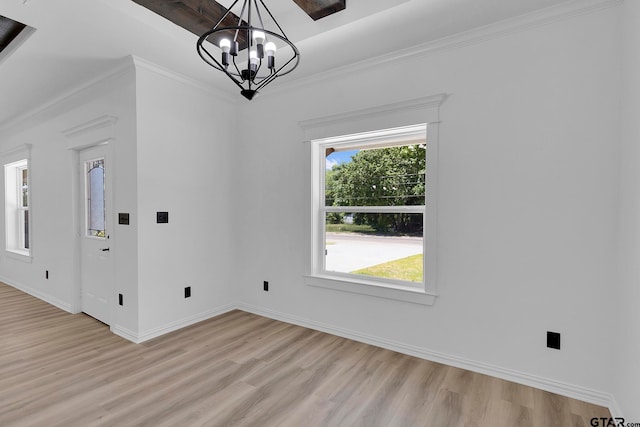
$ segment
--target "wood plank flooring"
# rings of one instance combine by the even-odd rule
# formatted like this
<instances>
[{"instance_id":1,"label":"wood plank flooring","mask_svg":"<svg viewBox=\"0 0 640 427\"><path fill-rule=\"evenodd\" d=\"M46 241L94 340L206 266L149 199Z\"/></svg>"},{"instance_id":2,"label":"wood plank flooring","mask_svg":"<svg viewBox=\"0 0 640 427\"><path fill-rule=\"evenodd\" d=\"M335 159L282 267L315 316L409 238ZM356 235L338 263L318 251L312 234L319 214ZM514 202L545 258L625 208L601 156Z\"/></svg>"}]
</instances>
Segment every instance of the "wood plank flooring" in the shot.
<instances>
[{"instance_id":1,"label":"wood plank flooring","mask_svg":"<svg viewBox=\"0 0 640 427\"><path fill-rule=\"evenodd\" d=\"M85 315L71 315L0 282L0 426L301 426L391 426L588 427L591 417L609 417L607 409L517 384L400 354L361 343L239 311L234 311L139 345L131 343L111 333L105 325Z\"/></svg>"}]
</instances>

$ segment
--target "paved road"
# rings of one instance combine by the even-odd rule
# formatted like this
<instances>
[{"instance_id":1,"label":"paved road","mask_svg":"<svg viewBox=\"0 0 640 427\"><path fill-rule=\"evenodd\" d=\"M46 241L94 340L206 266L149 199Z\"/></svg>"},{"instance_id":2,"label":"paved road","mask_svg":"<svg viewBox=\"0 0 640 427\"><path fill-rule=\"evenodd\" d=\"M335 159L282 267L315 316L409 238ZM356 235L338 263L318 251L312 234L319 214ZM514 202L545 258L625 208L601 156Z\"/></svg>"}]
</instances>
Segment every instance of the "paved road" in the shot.
<instances>
[{"instance_id":1,"label":"paved road","mask_svg":"<svg viewBox=\"0 0 640 427\"><path fill-rule=\"evenodd\" d=\"M329 271L350 272L360 269L422 253L423 246L421 237L398 237L374 236L346 233L327 233L326 237L327 243L326 269Z\"/></svg>"}]
</instances>

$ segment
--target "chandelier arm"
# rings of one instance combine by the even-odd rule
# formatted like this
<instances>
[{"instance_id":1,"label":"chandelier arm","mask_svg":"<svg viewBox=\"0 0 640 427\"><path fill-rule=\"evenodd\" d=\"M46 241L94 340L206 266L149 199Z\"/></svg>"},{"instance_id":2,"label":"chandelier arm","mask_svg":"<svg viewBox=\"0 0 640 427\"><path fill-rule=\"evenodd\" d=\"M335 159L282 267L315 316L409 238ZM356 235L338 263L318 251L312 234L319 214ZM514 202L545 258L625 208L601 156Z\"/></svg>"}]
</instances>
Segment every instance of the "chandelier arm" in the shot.
<instances>
[{"instance_id":1,"label":"chandelier arm","mask_svg":"<svg viewBox=\"0 0 640 427\"><path fill-rule=\"evenodd\" d=\"M261 89L273 81L276 77L287 74L286 73L282 74L278 74L281 70L288 66L296 57L292 57L277 70L271 70L269 75L261 78L259 78L259 83L253 83L257 85L255 89L257 91ZM289 72L293 70L292 68Z\"/></svg>"},{"instance_id":2,"label":"chandelier arm","mask_svg":"<svg viewBox=\"0 0 640 427\"><path fill-rule=\"evenodd\" d=\"M202 52L203 50L211 60L217 65L218 69L226 74L240 89L244 89L244 88L240 82L231 74L216 60L214 56L209 53L205 48L202 48ZM213 66L201 53L199 49L199 53L202 59L209 63L209 64Z\"/></svg>"},{"instance_id":3,"label":"chandelier arm","mask_svg":"<svg viewBox=\"0 0 640 427\"><path fill-rule=\"evenodd\" d=\"M276 71L275 70L271 70L271 74L268 76L264 77L256 88L256 90L259 90L267 85L277 78L279 76L278 73L283 69L290 63L292 62L294 58L292 58L288 61Z\"/></svg>"},{"instance_id":4,"label":"chandelier arm","mask_svg":"<svg viewBox=\"0 0 640 427\"><path fill-rule=\"evenodd\" d=\"M270 74L270 75L264 78L256 87L256 91L260 90L267 85L273 81L277 76L276 74Z\"/></svg>"},{"instance_id":5,"label":"chandelier arm","mask_svg":"<svg viewBox=\"0 0 640 427\"><path fill-rule=\"evenodd\" d=\"M242 83L246 82L245 81L240 70L237 65L236 60L236 56L233 56L233 60L232 58L233 64L238 74L237 75L242 79Z\"/></svg>"},{"instance_id":6,"label":"chandelier arm","mask_svg":"<svg viewBox=\"0 0 640 427\"><path fill-rule=\"evenodd\" d=\"M242 26L242 16L243 16L246 9L247 4L246 0L243 4L241 11L238 17L238 26ZM237 4L237 0L236 1L234 4L234 6L236 2ZM231 9L230 7L229 11Z\"/></svg>"},{"instance_id":7,"label":"chandelier arm","mask_svg":"<svg viewBox=\"0 0 640 427\"><path fill-rule=\"evenodd\" d=\"M247 0L249 1L245 1L245 5L248 5L247 10L247 23L249 28L251 27L252 17L252 0ZM250 45L250 41L248 37L248 45ZM249 36L249 33L246 34Z\"/></svg>"},{"instance_id":8,"label":"chandelier arm","mask_svg":"<svg viewBox=\"0 0 640 427\"><path fill-rule=\"evenodd\" d=\"M276 76L277 78L277 71L274 69L270 69L270 71L269 75L262 77L259 78L258 88L261 88L265 86L275 79ZM288 61L283 67L287 65L287 64L292 61Z\"/></svg>"},{"instance_id":9,"label":"chandelier arm","mask_svg":"<svg viewBox=\"0 0 640 427\"><path fill-rule=\"evenodd\" d=\"M264 31L265 27L260 11L260 9L255 1L256 0L254 0L255 6L256 11L260 25L260 26Z\"/></svg>"},{"instance_id":10,"label":"chandelier arm","mask_svg":"<svg viewBox=\"0 0 640 427\"><path fill-rule=\"evenodd\" d=\"M244 88L240 82L231 74L226 70L223 70L223 71L242 91Z\"/></svg>"},{"instance_id":11,"label":"chandelier arm","mask_svg":"<svg viewBox=\"0 0 640 427\"><path fill-rule=\"evenodd\" d=\"M259 59L258 65L256 71L255 75L256 77L254 78L259 78L257 77L260 70L262 66L262 61L263 63L262 59Z\"/></svg>"},{"instance_id":12,"label":"chandelier arm","mask_svg":"<svg viewBox=\"0 0 640 427\"><path fill-rule=\"evenodd\" d=\"M214 26L213 29L217 28L222 22L231 12L232 8L237 4L239 0L235 0L233 4L227 9L225 13L220 19Z\"/></svg>"},{"instance_id":13,"label":"chandelier arm","mask_svg":"<svg viewBox=\"0 0 640 427\"><path fill-rule=\"evenodd\" d=\"M259 90L269 84L278 77L278 76L277 72L273 72L268 76L264 78L256 88L256 90ZM286 66L291 61L289 61L284 65Z\"/></svg>"},{"instance_id":14,"label":"chandelier arm","mask_svg":"<svg viewBox=\"0 0 640 427\"><path fill-rule=\"evenodd\" d=\"M198 53L203 60L213 67L219 70L220 71L224 71L224 67L217 61L213 55L211 55L209 51L205 48L201 46L198 50ZM203 56L202 52L206 53L206 55L215 63L211 63L208 59Z\"/></svg>"},{"instance_id":15,"label":"chandelier arm","mask_svg":"<svg viewBox=\"0 0 640 427\"><path fill-rule=\"evenodd\" d=\"M242 17L244 14L244 13L246 6L246 2L244 3L238 18L238 27L241 27L242 25ZM232 40L237 41L238 36L239 32L239 28L235 30L234 39ZM237 2L239 0L236 0L232 6L234 6ZM229 9L230 12L231 8L231 6Z\"/></svg>"},{"instance_id":16,"label":"chandelier arm","mask_svg":"<svg viewBox=\"0 0 640 427\"><path fill-rule=\"evenodd\" d=\"M286 37L265 29L264 32L269 35L271 35L284 42L291 48L294 54L290 59L276 70L273 74L277 74L279 76L285 75L289 73L294 70L298 66L300 55L300 53L296 46ZM287 65L291 63L295 59L297 60L295 65L289 70L284 73L280 74L280 73Z\"/></svg>"},{"instance_id":17,"label":"chandelier arm","mask_svg":"<svg viewBox=\"0 0 640 427\"><path fill-rule=\"evenodd\" d=\"M260 2L273 21L280 31L286 40L288 40L288 38L283 30L280 26L279 24L268 8L265 4L263 0L260 0Z\"/></svg>"},{"instance_id":18,"label":"chandelier arm","mask_svg":"<svg viewBox=\"0 0 640 427\"><path fill-rule=\"evenodd\" d=\"M274 78L279 76L283 76L290 73L291 72L298 66L299 62L300 55L298 50L293 44L289 44L294 52L294 55L285 63L276 70L273 74L274 74ZM296 60L296 64L289 70L281 74L279 73L288 66L293 60ZM272 80L274 79L270 79L270 81Z\"/></svg>"},{"instance_id":19,"label":"chandelier arm","mask_svg":"<svg viewBox=\"0 0 640 427\"><path fill-rule=\"evenodd\" d=\"M254 78L251 73L251 47L252 43L251 34L251 0L246 3L249 3L248 12L248 18L246 30L247 46L246 52L247 56L247 61L246 66L248 71L248 77L246 80L248 83L248 89L251 90L252 83Z\"/></svg>"}]
</instances>

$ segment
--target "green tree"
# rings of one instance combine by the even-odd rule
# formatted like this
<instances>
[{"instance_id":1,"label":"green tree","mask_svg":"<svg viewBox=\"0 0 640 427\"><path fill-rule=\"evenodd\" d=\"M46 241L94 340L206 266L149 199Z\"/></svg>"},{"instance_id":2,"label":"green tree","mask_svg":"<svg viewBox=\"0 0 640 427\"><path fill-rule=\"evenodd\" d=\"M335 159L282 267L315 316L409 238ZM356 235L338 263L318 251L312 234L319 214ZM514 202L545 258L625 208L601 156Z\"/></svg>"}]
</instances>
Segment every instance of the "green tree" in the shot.
<instances>
[{"instance_id":1,"label":"green tree","mask_svg":"<svg viewBox=\"0 0 640 427\"><path fill-rule=\"evenodd\" d=\"M352 161L335 166L326 176L326 204L333 206L403 206L424 204L425 188L426 153L424 145L402 146L360 150L357 154L353 156ZM356 213L353 220L357 224L366 224L381 232L389 231L407 233L422 232L421 214L392 214ZM341 219L336 215L335 221Z\"/></svg>"}]
</instances>

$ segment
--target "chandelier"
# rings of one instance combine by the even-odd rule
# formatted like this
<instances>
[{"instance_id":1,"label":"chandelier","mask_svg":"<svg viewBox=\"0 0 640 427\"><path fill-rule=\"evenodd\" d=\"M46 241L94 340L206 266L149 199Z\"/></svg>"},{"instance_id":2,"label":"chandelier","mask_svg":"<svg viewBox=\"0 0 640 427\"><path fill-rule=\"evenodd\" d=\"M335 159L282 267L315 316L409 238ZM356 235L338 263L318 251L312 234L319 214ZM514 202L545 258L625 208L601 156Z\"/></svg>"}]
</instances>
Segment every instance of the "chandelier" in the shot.
<instances>
[{"instance_id":1,"label":"chandelier","mask_svg":"<svg viewBox=\"0 0 640 427\"><path fill-rule=\"evenodd\" d=\"M244 0L239 13L233 13L234 8L241 0L235 0L218 21L212 29L202 34L197 43L197 51L201 58L212 67L225 73L241 90L241 94L249 100L253 99L260 89L272 82L275 78L288 74L298 66L300 54L298 50L289 39L262 0ZM212 45L218 47L220 52L216 49L213 54L209 50Z\"/></svg>"}]
</instances>

